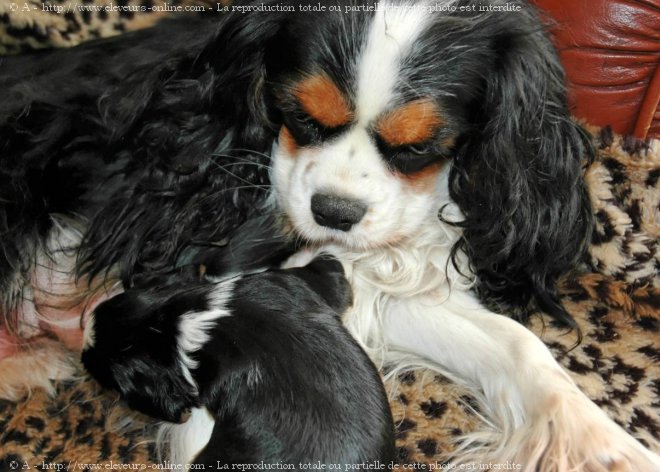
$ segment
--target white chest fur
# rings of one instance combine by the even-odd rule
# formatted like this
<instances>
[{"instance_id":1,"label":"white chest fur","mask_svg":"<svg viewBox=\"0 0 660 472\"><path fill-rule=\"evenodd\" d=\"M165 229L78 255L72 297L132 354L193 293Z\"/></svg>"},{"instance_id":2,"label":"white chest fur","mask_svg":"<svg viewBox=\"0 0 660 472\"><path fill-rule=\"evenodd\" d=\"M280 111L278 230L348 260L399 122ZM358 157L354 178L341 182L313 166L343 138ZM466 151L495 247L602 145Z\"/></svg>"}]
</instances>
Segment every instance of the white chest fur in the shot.
<instances>
[{"instance_id":1,"label":"white chest fur","mask_svg":"<svg viewBox=\"0 0 660 472\"><path fill-rule=\"evenodd\" d=\"M460 236L459 230L437 220L430 222L421 228L414 239L405 241L396 246L364 250L355 250L332 244L301 251L288 260L284 267L302 266L321 253L327 253L341 260L353 291L353 305L344 315L344 324L376 363L382 365L387 359L387 343L383 336L382 323L385 316L408 302L414 304L423 299L439 305L447 300L451 291L466 291L472 286L468 264L463 254L457 256L461 271L457 271L449 257L452 246Z\"/></svg>"}]
</instances>

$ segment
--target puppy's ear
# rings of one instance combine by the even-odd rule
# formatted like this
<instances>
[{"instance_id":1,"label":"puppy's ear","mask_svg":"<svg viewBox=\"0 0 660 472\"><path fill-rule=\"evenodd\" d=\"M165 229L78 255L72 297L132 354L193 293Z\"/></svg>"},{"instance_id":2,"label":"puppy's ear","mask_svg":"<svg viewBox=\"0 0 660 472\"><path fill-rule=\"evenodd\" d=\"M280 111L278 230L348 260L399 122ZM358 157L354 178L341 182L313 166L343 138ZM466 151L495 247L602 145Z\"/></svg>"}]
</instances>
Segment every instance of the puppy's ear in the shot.
<instances>
[{"instance_id":1,"label":"puppy's ear","mask_svg":"<svg viewBox=\"0 0 660 472\"><path fill-rule=\"evenodd\" d=\"M90 374L103 386L118 391L131 408L161 420L172 422L186 421L190 409L198 405L196 387L190 383L180 360L177 348L178 317L171 315L171 299L159 293L141 293L135 290L117 296L99 305L88 322L85 333L85 345L82 355L83 364Z\"/></svg>"},{"instance_id":2,"label":"puppy's ear","mask_svg":"<svg viewBox=\"0 0 660 472\"><path fill-rule=\"evenodd\" d=\"M162 365L151 357L147 358L134 358L124 364L120 363L113 366L113 374L120 394L130 407L143 413L160 420L177 423L185 422L189 417L192 408L198 406L198 400L195 392L196 388L186 381L179 365Z\"/></svg>"},{"instance_id":3,"label":"puppy's ear","mask_svg":"<svg viewBox=\"0 0 660 472\"><path fill-rule=\"evenodd\" d=\"M103 387L117 391L123 400L133 409L160 420L177 423L186 421L192 408L198 405L198 400L191 385L185 382L182 373L171 369L172 365L166 366L162 365L150 357L142 355L120 359L108 357L95 347L88 347L82 354L82 362L87 370Z\"/></svg>"},{"instance_id":4,"label":"puppy's ear","mask_svg":"<svg viewBox=\"0 0 660 472\"><path fill-rule=\"evenodd\" d=\"M518 316L524 318L532 294L541 308L572 327L574 323L559 303L555 287L557 277L576 263L587 246L591 229L590 203L582 178L581 159L590 158L592 151L588 135L571 120L566 101L563 72L552 44L542 30L535 11L527 10L515 14L498 16L497 20L483 25L483 33L491 38L489 56L492 61L483 72L482 90L471 111L472 130L459 141L456 158L450 173L450 195L464 213L464 238L455 249L465 250L478 277L478 287L486 297L504 308L519 307L526 308Z\"/></svg>"}]
</instances>

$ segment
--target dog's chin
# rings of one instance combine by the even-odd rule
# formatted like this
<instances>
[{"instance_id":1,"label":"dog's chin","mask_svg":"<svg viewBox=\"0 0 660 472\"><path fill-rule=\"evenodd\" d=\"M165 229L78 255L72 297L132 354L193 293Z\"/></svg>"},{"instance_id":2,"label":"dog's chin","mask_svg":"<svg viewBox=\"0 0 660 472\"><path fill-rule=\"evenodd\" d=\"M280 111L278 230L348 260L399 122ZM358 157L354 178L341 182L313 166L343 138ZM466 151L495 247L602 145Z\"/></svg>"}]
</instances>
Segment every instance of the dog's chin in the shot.
<instances>
[{"instance_id":1,"label":"dog's chin","mask_svg":"<svg viewBox=\"0 0 660 472\"><path fill-rule=\"evenodd\" d=\"M353 251L360 251L373 250L385 247L390 247L398 242L403 238L397 237L380 237L376 234L369 234L365 229L358 226L348 231L343 231L322 226L313 221L297 221L291 221L296 236L305 242L309 246L320 246L329 245L338 246Z\"/></svg>"}]
</instances>

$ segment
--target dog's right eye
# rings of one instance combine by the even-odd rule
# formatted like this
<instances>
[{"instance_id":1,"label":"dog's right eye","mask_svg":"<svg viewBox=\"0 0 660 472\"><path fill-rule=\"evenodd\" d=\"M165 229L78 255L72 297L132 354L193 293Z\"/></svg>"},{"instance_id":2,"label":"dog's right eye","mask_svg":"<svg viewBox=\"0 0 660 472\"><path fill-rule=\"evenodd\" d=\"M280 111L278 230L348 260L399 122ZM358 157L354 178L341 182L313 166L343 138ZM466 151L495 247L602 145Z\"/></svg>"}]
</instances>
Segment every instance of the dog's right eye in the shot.
<instances>
[{"instance_id":1,"label":"dog's right eye","mask_svg":"<svg viewBox=\"0 0 660 472\"><path fill-rule=\"evenodd\" d=\"M323 129L321 125L309 116L301 113L292 113L284 115L284 123L291 132L295 140L300 146L304 146L319 142L321 139Z\"/></svg>"},{"instance_id":2,"label":"dog's right eye","mask_svg":"<svg viewBox=\"0 0 660 472\"><path fill-rule=\"evenodd\" d=\"M299 146L304 146L318 144L324 141L334 138L346 130L349 125L344 125L330 128L323 125L310 116L301 111L284 114L284 124L290 131Z\"/></svg>"}]
</instances>

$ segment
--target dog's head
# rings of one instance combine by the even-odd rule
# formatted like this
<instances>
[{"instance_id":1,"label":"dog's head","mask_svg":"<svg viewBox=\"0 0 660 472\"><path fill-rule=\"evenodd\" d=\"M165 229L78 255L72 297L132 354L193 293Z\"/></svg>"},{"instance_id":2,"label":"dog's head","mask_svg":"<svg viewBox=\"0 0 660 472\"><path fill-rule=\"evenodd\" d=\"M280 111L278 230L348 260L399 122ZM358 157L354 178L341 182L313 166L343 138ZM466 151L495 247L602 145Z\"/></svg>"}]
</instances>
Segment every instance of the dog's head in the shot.
<instances>
[{"instance_id":1,"label":"dog's head","mask_svg":"<svg viewBox=\"0 0 660 472\"><path fill-rule=\"evenodd\" d=\"M267 127L278 137L273 148L272 179L277 200L297 234L312 242L336 242L355 249L388 247L416 237L422 226L436 218L457 219L463 235L453 248L466 252L480 288L490 299L507 306L527 306L533 293L544 309L570 322L558 303L555 288L556 277L576 262L587 244L591 226L590 205L581 176L581 159L590 155L589 138L569 117L561 65L535 10L525 2L446 0L439 2L389 0L380 2L336 2L324 12L245 15L223 42L240 37L257 52L248 57L232 57L250 71L252 126L242 127L257 137L258 126ZM461 214L443 214L442 207L455 202Z\"/></svg>"},{"instance_id":2,"label":"dog's head","mask_svg":"<svg viewBox=\"0 0 660 472\"><path fill-rule=\"evenodd\" d=\"M371 13L354 12L350 3L343 3L339 13L322 13L287 22L271 44L266 59L271 103L279 113L279 140L274 156L273 182L280 203L298 234L311 241L334 241L359 249L388 246L413 236L422 224L435 216L439 208L438 181L452 155L456 139L466 129L467 119L457 89L462 81L475 79L464 77L471 58L448 54L451 37L444 46L435 24L441 17L428 12L421 4L378 4L391 9Z\"/></svg>"}]
</instances>

